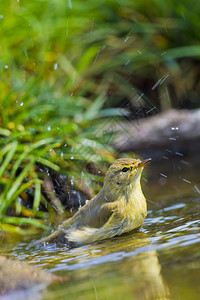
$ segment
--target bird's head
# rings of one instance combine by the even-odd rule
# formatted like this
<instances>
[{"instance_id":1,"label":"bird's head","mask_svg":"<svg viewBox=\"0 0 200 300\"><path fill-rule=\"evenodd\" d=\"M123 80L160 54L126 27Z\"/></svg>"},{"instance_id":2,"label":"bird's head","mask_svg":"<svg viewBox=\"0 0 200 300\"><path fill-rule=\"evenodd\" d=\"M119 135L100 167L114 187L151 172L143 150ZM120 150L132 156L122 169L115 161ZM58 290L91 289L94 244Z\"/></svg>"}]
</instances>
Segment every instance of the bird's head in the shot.
<instances>
[{"instance_id":1,"label":"bird's head","mask_svg":"<svg viewBox=\"0 0 200 300\"><path fill-rule=\"evenodd\" d=\"M104 188L109 189L113 189L117 192L118 191L120 191L126 187L126 186L134 184L138 181L140 182L141 172L142 174L143 169L147 162L148 162L152 159L147 159L142 161L139 159L123 158L119 158L121 159L118 159L111 165L106 174L104 182Z\"/></svg>"}]
</instances>

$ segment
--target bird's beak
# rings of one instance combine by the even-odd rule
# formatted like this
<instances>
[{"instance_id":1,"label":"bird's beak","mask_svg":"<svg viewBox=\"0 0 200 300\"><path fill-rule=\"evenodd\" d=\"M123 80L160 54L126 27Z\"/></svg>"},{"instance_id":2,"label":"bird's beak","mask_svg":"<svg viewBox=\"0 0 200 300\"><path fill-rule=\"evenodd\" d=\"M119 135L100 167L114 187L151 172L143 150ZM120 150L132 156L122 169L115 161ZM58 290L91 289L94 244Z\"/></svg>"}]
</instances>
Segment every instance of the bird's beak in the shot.
<instances>
[{"instance_id":1,"label":"bird's beak","mask_svg":"<svg viewBox=\"0 0 200 300\"><path fill-rule=\"evenodd\" d=\"M144 160L139 163L138 162L137 168L140 168L144 166L149 162L151 161L151 158L147 158L149 159Z\"/></svg>"}]
</instances>

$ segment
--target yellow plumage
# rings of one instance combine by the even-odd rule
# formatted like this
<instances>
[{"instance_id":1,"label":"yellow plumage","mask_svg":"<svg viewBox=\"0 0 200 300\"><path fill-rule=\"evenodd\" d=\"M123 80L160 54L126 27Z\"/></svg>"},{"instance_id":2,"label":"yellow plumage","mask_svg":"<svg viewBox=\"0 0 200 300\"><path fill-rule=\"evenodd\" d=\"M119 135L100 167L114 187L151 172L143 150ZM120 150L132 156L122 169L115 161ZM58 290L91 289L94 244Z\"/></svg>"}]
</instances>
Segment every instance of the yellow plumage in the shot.
<instances>
[{"instance_id":1,"label":"yellow plumage","mask_svg":"<svg viewBox=\"0 0 200 300\"><path fill-rule=\"evenodd\" d=\"M74 246L77 246L91 243L112 237L141 227L146 216L147 210L146 201L141 189L140 180L142 171L145 165L150 159L143 161L136 159L123 158L117 160L111 165L106 174L103 187L99 193L84 206L71 218L63 222L55 232L31 245L35 245L43 242L47 242L59 237L63 236L68 243L73 243Z\"/></svg>"}]
</instances>

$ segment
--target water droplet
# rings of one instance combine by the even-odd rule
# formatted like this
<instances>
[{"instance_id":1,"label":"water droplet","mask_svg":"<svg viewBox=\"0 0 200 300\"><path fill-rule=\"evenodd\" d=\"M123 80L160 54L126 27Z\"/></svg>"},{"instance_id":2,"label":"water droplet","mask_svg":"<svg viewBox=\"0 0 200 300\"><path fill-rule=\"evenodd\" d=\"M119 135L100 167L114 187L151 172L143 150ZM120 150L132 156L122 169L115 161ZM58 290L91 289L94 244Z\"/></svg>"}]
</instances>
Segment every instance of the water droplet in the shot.
<instances>
[{"instance_id":1,"label":"water droplet","mask_svg":"<svg viewBox=\"0 0 200 300\"><path fill-rule=\"evenodd\" d=\"M137 98L136 102L138 102L144 95L144 93L143 93Z\"/></svg>"},{"instance_id":2,"label":"water droplet","mask_svg":"<svg viewBox=\"0 0 200 300\"><path fill-rule=\"evenodd\" d=\"M166 175L162 173L160 173L161 176L165 178L167 178L167 175Z\"/></svg>"},{"instance_id":3,"label":"water droplet","mask_svg":"<svg viewBox=\"0 0 200 300\"><path fill-rule=\"evenodd\" d=\"M160 79L153 85L152 90L153 90L158 86L161 81L161 79Z\"/></svg>"},{"instance_id":4,"label":"water droplet","mask_svg":"<svg viewBox=\"0 0 200 300\"><path fill-rule=\"evenodd\" d=\"M102 50L99 50L94 60L94 64L95 64L99 55L101 51Z\"/></svg>"},{"instance_id":5,"label":"water droplet","mask_svg":"<svg viewBox=\"0 0 200 300\"><path fill-rule=\"evenodd\" d=\"M187 180L184 178L183 177L183 181L187 183L191 184L191 181Z\"/></svg>"},{"instance_id":6,"label":"water droplet","mask_svg":"<svg viewBox=\"0 0 200 300\"><path fill-rule=\"evenodd\" d=\"M58 66L58 63L55 63L54 66L54 70L57 70Z\"/></svg>"},{"instance_id":7,"label":"water droplet","mask_svg":"<svg viewBox=\"0 0 200 300\"><path fill-rule=\"evenodd\" d=\"M162 155L162 158L168 160L170 158L164 155L163 157Z\"/></svg>"},{"instance_id":8,"label":"water droplet","mask_svg":"<svg viewBox=\"0 0 200 300\"><path fill-rule=\"evenodd\" d=\"M166 149L167 152L172 153L172 151L168 149Z\"/></svg>"},{"instance_id":9,"label":"water droplet","mask_svg":"<svg viewBox=\"0 0 200 300\"><path fill-rule=\"evenodd\" d=\"M147 111L146 114L150 113L152 111L157 108L155 107L153 107L153 108Z\"/></svg>"},{"instance_id":10,"label":"water droplet","mask_svg":"<svg viewBox=\"0 0 200 300\"><path fill-rule=\"evenodd\" d=\"M74 183L74 176L72 176L71 179L71 186L73 189Z\"/></svg>"},{"instance_id":11,"label":"water droplet","mask_svg":"<svg viewBox=\"0 0 200 300\"><path fill-rule=\"evenodd\" d=\"M183 157L184 155L183 154L179 152L175 152L176 155Z\"/></svg>"},{"instance_id":12,"label":"water droplet","mask_svg":"<svg viewBox=\"0 0 200 300\"><path fill-rule=\"evenodd\" d=\"M125 44L128 40L129 38L129 37L128 35L124 41Z\"/></svg>"},{"instance_id":13,"label":"water droplet","mask_svg":"<svg viewBox=\"0 0 200 300\"><path fill-rule=\"evenodd\" d=\"M174 131L179 130L179 128L177 127L171 127L171 130Z\"/></svg>"},{"instance_id":14,"label":"water droplet","mask_svg":"<svg viewBox=\"0 0 200 300\"><path fill-rule=\"evenodd\" d=\"M130 63L130 59L125 62L125 66L126 66Z\"/></svg>"},{"instance_id":15,"label":"water droplet","mask_svg":"<svg viewBox=\"0 0 200 300\"><path fill-rule=\"evenodd\" d=\"M149 180L143 177L142 180L147 183L148 181Z\"/></svg>"},{"instance_id":16,"label":"water droplet","mask_svg":"<svg viewBox=\"0 0 200 300\"><path fill-rule=\"evenodd\" d=\"M47 130L50 131L51 129L50 125L49 127L48 125Z\"/></svg>"},{"instance_id":17,"label":"water droplet","mask_svg":"<svg viewBox=\"0 0 200 300\"><path fill-rule=\"evenodd\" d=\"M194 185L195 188L198 193L200 193L200 191L196 185Z\"/></svg>"}]
</instances>

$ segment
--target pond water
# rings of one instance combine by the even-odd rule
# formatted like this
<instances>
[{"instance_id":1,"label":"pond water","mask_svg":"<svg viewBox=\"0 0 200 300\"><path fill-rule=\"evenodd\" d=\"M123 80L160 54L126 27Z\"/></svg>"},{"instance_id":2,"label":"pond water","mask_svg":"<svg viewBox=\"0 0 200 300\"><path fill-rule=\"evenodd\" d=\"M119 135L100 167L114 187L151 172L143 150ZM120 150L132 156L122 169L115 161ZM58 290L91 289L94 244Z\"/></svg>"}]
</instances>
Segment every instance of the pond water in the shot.
<instances>
[{"instance_id":1,"label":"pond water","mask_svg":"<svg viewBox=\"0 0 200 300\"><path fill-rule=\"evenodd\" d=\"M99 243L69 250L65 247L59 247L55 244L38 247L30 251L27 247L30 238L15 245L2 246L2 253L27 261L32 265L40 267L54 274L66 277L66 282L49 285L43 292L40 299L144 299L200 299L200 286L199 282L200 274L200 179L198 173L199 159L191 161L178 160L167 162L163 161L148 167L148 173L144 175L144 186L144 190L148 203L148 214L143 226L139 231L128 234Z\"/></svg>"}]
</instances>

